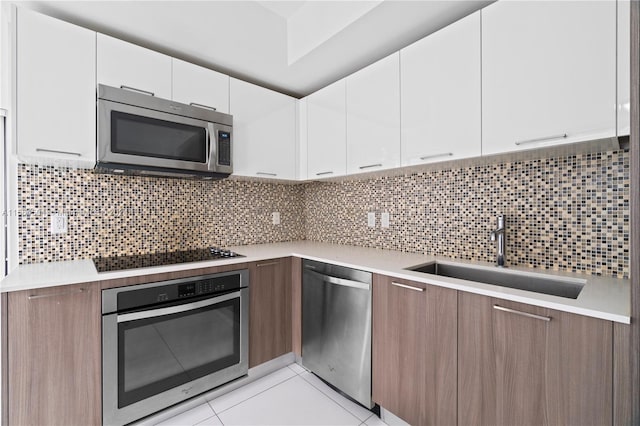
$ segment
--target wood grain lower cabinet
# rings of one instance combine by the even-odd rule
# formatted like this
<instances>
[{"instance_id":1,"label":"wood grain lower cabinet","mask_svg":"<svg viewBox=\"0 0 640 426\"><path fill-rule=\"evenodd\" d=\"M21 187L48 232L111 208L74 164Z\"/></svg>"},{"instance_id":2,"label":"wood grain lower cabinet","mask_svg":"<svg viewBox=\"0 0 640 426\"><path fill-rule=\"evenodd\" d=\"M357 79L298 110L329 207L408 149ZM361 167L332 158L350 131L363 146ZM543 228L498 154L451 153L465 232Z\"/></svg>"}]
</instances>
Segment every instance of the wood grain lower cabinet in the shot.
<instances>
[{"instance_id":1,"label":"wood grain lower cabinet","mask_svg":"<svg viewBox=\"0 0 640 426\"><path fill-rule=\"evenodd\" d=\"M459 292L458 319L458 425L611 425L612 419L612 322L468 293Z\"/></svg>"},{"instance_id":2,"label":"wood grain lower cabinet","mask_svg":"<svg viewBox=\"0 0 640 426\"><path fill-rule=\"evenodd\" d=\"M101 293L99 285L72 285L67 286L15 292L8 294L7 310L8 354L8 423L12 425L100 425L102 420L101 389Z\"/></svg>"},{"instance_id":3,"label":"wood grain lower cabinet","mask_svg":"<svg viewBox=\"0 0 640 426\"><path fill-rule=\"evenodd\" d=\"M251 264L250 269L249 349L249 368L253 367L292 351L291 292L291 258L281 258L262 261Z\"/></svg>"},{"instance_id":4,"label":"wood grain lower cabinet","mask_svg":"<svg viewBox=\"0 0 640 426\"><path fill-rule=\"evenodd\" d=\"M456 291L415 282L374 275L373 284L373 401L413 425L456 425L456 404L457 304Z\"/></svg>"}]
</instances>

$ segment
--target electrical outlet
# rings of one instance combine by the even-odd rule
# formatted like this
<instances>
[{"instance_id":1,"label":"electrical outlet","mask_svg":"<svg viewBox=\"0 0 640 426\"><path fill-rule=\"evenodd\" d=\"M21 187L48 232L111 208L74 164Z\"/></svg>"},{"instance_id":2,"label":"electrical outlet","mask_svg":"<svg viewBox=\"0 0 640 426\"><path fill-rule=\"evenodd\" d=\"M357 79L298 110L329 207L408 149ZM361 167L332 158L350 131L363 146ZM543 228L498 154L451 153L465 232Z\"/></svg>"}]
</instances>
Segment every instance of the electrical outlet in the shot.
<instances>
[{"instance_id":1,"label":"electrical outlet","mask_svg":"<svg viewBox=\"0 0 640 426\"><path fill-rule=\"evenodd\" d=\"M372 228L375 228L376 224L375 212L368 212L367 219L368 226Z\"/></svg>"},{"instance_id":2,"label":"electrical outlet","mask_svg":"<svg viewBox=\"0 0 640 426\"><path fill-rule=\"evenodd\" d=\"M383 212L381 215L381 227L384 228L389 228L390 224L390 214L387 212Z\"/></svg>"},{"instance_id":3,"label":"electrical outlet","mask_svg":"<svg viewBox=\"0 0 640 426\"><path fill-rule=\"evenodd\" d=\"M50 233L55 234L66 233L68 223L66 214L51 214L51 222Z\"/></svg>"},{"instance_id":4,"label":"electrical outlet","mask_svg":"<svg viewBox=\"0 0 640 426\"><path fill-rule=\"evenodd\" d=\"M279 225L281 222L280 217L280 213L278 212L273 212L272 215L272 224L275 225Z\"/></svg>"}]
</instances>

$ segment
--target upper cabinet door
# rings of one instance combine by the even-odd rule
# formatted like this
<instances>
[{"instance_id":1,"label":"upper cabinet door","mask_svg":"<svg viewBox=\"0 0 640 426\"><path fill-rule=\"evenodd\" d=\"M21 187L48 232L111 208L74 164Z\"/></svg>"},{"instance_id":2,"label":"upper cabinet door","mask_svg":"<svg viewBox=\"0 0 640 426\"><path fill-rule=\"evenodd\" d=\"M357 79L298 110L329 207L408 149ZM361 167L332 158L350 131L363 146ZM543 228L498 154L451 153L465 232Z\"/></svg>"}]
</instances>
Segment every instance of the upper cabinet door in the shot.
<instances>
[{"instance_id":1,"label":"upper cabinet door","mask_svg":"<svg viewBox=\"0 0 640 426\"><path fill-rule=\"evenodd\" d=\"M17 8L16 58L17 62L16 100L17 104L17 154L21 160L43 164L94 167L96 155L96 88L95 47L96 33L92 31L22 8Z\"/></svg>"},{"instance_id":2,"label":"upper cabinet door","mask_svg":"<svg viewBox=\"0 0 640 426\"><path fill-rule=\"evenodd\" d=\"M306 98L307 106L307 179L313 179L340 176L346 174L346 117L345 80L343 79L314 93Z\"/></svg>"},{"instance_id":3,"label":"upper cabinet door","mask_svg":"<svg viewBox=\"0 0 640 426\"><path fill-rule=\"evenodd\" d=\"M630 135L630 57L630 0L618 0L618 36L617 40L618 44L617 59L618 75L617 82L618 86L617 101L618 136Z\"/></svg>"},{"instance_id":4,"label":"upper cabinet door","mask_svg":"<svg viewBox=\"0 0 640 426\"><path fill-rule=\"evenodd\" d=\"M399 53L397 52L353 74L346 79L347 141L347 173L351 174L372 171L400 166L400 98Z\"/></svg>"},{"instance_id":5,"label":"upper cabinet door","mask_svg":"<svg viewBox=\"0 0 640 426\"><path fill-rule=\"evenodd\" d=\"M126 88L144 93L152 94L157 97L167 99L172 99L172 58L166 55L120 40L101 34L97 34L97 77L98 83L114 87Z\"/></svg>"},{"instance_id":6,"label":"upper cabinet door","mask_svg":"<svg viewBox=\"0 0 640 426\"><path fill-rule=\"evenodd\" d=\"M234 174L238 175L291 180L296 179L296 99L286 95L239 80L230 78L230 112L233 116L233 138Z\"/></svg>"},{"instance_id":7,"label":"upper cabinet door","mask_svg":"<svg viewBox=\"0 0 640 426\"><path fill-rule=\"evenodd\" d=\"M224 74L177 59L173 58L173 70L172 74L173 88L173 94L172 99L177 102L183 103L215 110L224 113L228 113L229 109L229 77Z\"/></svg>"},{"instance_id":8,"label":"upper cabinet door","mask_svg":"<svg viewBox=\"0 0 640 426\"><path fill-rule=\"evenodd\" d=\"M401 158L403 166L476 156L481 155L481 105L480 12L477 12L415 43L401 51Z\"/></svg>"},{"instance_id":9,"label":"upper cabinet door","mask_svg":"<svg viewBox=\"0 0 640 426\"><path fill-rule=\"evenodd\" d=\"M590 140L616 136L616 1L500 1L482 9L482 87L483 155L548 146L556 144Z\"/></svg>"}]
</instances>

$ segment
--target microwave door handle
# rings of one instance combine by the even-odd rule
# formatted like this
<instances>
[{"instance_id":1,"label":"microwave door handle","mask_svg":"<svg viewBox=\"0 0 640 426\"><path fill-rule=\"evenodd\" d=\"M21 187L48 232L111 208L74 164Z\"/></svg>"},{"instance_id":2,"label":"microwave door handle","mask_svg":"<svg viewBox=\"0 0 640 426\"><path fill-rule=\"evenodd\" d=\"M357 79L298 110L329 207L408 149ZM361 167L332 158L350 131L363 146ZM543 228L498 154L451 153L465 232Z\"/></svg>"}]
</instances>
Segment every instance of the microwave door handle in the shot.
<instances>
[{"instance_id":1,"label":"microwave door handle","mask_svg":"<svg viewBox=\"0 0 640 426\"><path fill-rule=\"evenodd\" d=\"M117 323L126 322L163 316L189 311L205 307L240 297L240 291L236 291L221 296L186 304L173 306L151 310L135 312L119 315L117 315Z\"/></svg>"},{"instance_id":2,"label":"microwave door handle","mask_svg":"<svg viewBox=\"0 0 640 426\"><path fill-rule=\"evenodd\" d=\"M217 151L216 146L216 133L214 123L209 122L207 125L207 162L208 170L214 171L215 167L216 155L215 155Z\"/></svg>"}]
</instances>

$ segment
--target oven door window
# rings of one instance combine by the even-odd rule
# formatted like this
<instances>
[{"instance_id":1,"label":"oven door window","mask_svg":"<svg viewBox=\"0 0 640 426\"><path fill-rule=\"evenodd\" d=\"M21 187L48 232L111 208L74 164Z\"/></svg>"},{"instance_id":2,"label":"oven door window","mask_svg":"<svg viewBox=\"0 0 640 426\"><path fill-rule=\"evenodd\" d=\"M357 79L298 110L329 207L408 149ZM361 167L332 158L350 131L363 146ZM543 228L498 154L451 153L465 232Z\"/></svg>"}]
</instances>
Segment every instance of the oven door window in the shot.
<instances>
[{"instance_id":1,"label":"oven door window","mask_svg":"<svg viewBox=\"0 0 640 426\"><path fill-rule=\"evenodd\" d=\"M116 153L203 163L207 163L207 132L205 128L116 111L111 111L111 152Z\"/></svg>"},{"instance_id":2,"label":"oven door window","mask_svg":"<svg viewBox=\"0 0 640 426\"><path fill-rule=\"evenodd\" d=\"M121 408L149 397L236 364L240 363L240 298L236 298L220 303L184 312L118 323L118 407Z\"/></svg>"}]
</instances>

